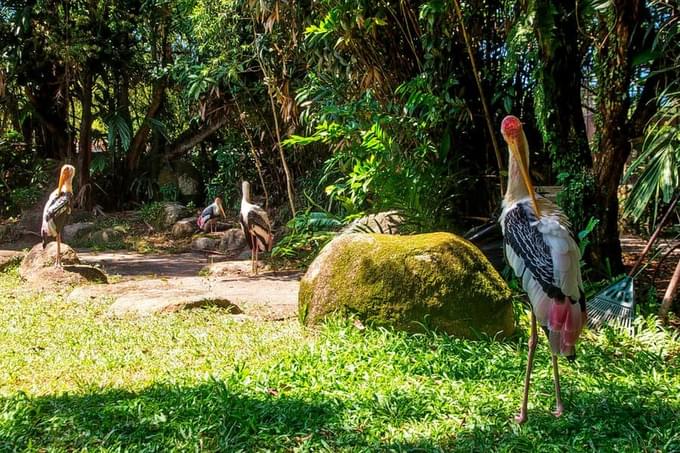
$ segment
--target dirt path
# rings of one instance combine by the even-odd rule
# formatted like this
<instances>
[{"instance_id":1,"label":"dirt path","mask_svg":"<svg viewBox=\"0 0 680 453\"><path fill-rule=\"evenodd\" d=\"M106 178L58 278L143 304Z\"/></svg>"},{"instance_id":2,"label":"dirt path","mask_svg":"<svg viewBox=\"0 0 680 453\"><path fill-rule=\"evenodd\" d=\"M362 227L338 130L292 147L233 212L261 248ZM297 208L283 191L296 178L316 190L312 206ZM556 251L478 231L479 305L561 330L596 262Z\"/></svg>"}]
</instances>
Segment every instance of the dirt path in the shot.
<instances>
[{"instance_id":1,"label":"dirt path","mask_svg":"<svg viewBox=\"0 0 680 453\"><path fill-rule=\"evenodd\" d=\"M209 305L225 307L239 317L269 320L283 320L297 315L297 300L300 274L296 273L283 273L264 270L257 276L250 275L250 261L218 261L215 256L201 253L159 254L142 254L125 251L90 252L81 250L79 257L85 263L102 267L109 275L120 276L120 281L107 285L91 285L74 289L69 298L74 301L108 298L113 300L108 312L114 316L141 316Z\"/></svg>"},{"instance_id":2,"label":"dirt path","mask_svg":"<svg viewBox=\"0 0 680 453\"><path fill-rule=\"evenodd\" d=\"M267 320L281 320L297 316L297 301L300 273L274 272L263 268L257 276L250 274L250 261L226 261L220 256L196 252L172 254L145 254L124 250L98 252L80 249L76 252L83 264L99 267L107 273L113 283L107 284L94 284L77 287L68 295L68 299L77 302L105 301L110 304L108 314L119 317L142 316L210 305L224 307L237 317ZM0 246L0 266L24 253L4 244Z\"/></svg>"},{"instance_id":3,"label":"dirt path","mask_svg":"<svg viewBox=\"0 0 680 453\"><path fill-rule=\"evenodd\" d=\"M82 249L77 251L79 258L86 264L100 266L108 275L118 275L125 279L132 277L151 276L166 277L185 277L196 276L211 261L202 253L156 254L145 254L124 250L97 252Z\"/></svg>"}]
</instances>

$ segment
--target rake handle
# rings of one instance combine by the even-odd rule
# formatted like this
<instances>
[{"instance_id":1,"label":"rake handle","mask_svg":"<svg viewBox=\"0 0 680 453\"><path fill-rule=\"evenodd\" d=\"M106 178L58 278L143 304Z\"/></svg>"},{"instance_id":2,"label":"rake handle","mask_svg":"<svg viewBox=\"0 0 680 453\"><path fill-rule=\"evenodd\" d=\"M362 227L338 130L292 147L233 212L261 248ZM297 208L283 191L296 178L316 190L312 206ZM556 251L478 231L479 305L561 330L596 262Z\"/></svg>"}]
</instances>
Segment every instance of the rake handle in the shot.
<instances>
[{"instance_id":1,"label":"rake handle","mask_svg":"<svg viewBox=\"0 0 680 453\"><path fill-rule=\"evenodd\" d=\"M671 203L663 217L659 223L656 229L645 246L643 250L635 263L628 274L629 277L632 277L635 272L640 265L647 254L656 240L661 231L663 227L670 217L680 197L680 193L678 193L673 199Z\"/></svg>"}]
</instances>

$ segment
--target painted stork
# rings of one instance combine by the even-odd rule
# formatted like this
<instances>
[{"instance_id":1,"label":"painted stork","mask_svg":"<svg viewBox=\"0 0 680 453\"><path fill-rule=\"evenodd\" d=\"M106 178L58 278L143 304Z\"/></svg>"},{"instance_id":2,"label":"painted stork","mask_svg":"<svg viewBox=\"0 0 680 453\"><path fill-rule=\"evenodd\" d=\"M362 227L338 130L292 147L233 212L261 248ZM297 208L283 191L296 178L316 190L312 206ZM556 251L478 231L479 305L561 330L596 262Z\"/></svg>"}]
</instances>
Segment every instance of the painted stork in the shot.
<instances>
[{"instance_id":1,"label":"painted stork","mask_svg":"<svg viewBox=\"0 0 680 453\"><path fill-rule=\"evenodd\" d=\"M62 165L57 189L51 193L44 208L42 225L41 230L42 245L44 249L50 236L55 237L57 244L57 253L55 266L61 267L61 234L71 212L73 193L72 181L75 174L75 168L71 165Z\"/></svg>"},{"instance_id":2,"label":"painted stork","mask_svg":"<svg viewBox=\"0 0 680 453\"><path fill-rule=\"evenodd\" d=\"M273 237L271 231L271 224L265 211L259 206L251 203L250 183L243 180L242 187L242 199L239 220L247 241L251 250L251 272L257 273L258 252L263 251L271 251L273 243Z\"/></svg>"},{"instance_id":3,"label":"painted stork","mask_svg":"<svg viewBox=\"0 0 680 453\"><path fill-rule=\"evenodd\" d=\"M499 220L503 231L505 255L516 276L520 278L531 303L531 329L523 398L519 414L514 418L519 424L527 420L527 402L535 348L537 343L537 322L548 336L552 354L552 364L556 398L556 408L553 414L559 418L564 409L561 397L558 364L558 355L564 355L570 360L575 359L575 344L586 321L586 311L580 267L580 251L571 231L568 219L558 206L535 193L529 174L529 152L526 138L520 120L514 116L507 116L502 121L501 132L508 146L509 156L508 183Z\"/></svg>"},{"instance_id":4,"label":"painted stork","mask_svg":"<svg viewBox=\"0 0 680 453\"><path fill-rule=\"evenodd\" d=\"M226 218L225 211L220 197L216 197L213 203L208 206L202 211L197 220L197 224L200 229L205 232L209 231L214 232L218 218Z\"/></svg>"}]
</instances>

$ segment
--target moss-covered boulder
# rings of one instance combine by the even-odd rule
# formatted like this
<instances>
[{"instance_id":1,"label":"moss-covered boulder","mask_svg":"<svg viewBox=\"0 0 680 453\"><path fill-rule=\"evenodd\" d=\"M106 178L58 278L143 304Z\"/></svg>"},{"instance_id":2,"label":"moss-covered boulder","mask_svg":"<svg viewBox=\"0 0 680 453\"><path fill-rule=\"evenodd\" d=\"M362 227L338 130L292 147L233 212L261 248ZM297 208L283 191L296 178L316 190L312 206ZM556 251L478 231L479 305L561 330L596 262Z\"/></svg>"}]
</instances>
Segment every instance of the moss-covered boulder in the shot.
<instances>
[{"instance_id":1,"label":"moss-covered boulder","mask_svg":"<svg viewBox=\"0 0 680 453\"><path fill-rule=\"evenodd\" d=\"M372 234L356 234L339 236L327 245L311 265L301 282L299 294L299 316L304 324L311 325L322 321L328 314L354 315L365 322L410 331L421 330L423 324L459 337L474 337L481 333L504 336L512 334L514 330L514 319L511 302L511 292L500 276L479 250L466 240L449 233L432 233L412 236L403 236Z\"/></svg>"}]
</instances>

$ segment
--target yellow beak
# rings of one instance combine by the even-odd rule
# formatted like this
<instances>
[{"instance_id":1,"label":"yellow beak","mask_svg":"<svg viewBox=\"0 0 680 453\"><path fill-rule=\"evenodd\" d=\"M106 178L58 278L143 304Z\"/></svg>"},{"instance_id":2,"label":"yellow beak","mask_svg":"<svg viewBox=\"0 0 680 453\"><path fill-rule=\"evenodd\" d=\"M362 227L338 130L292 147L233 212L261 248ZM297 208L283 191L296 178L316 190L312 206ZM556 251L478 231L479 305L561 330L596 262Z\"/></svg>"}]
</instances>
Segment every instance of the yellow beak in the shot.
<instances>
[{"instance_id":1,"label":"yellow beak","mask_svg":"<svg viewBox=\"0 0 680 453\"><path fill-rule=\"evenodd\" d=\"M518 164L523 181L528 192L531 198L532 203L536 215L540 218L541 214L535 195L534 188L528 173L528 162L526 162L526 153L520 152L518 142L514 140L507 140L510 151Z\"/></svg>"}]
</instances>

